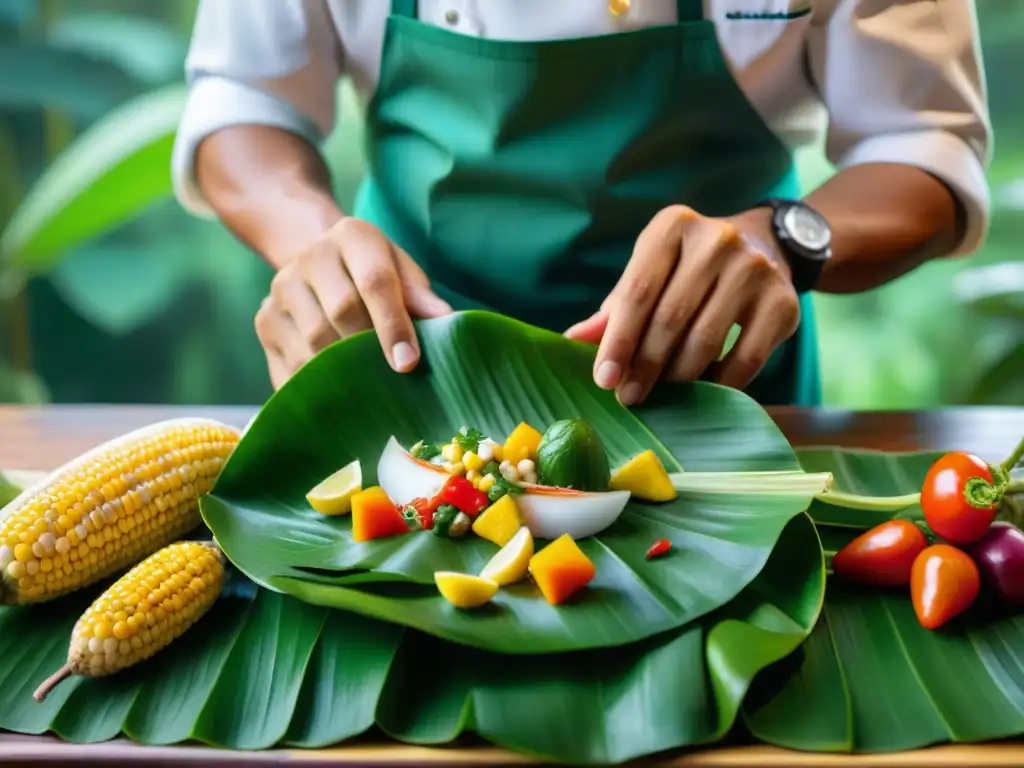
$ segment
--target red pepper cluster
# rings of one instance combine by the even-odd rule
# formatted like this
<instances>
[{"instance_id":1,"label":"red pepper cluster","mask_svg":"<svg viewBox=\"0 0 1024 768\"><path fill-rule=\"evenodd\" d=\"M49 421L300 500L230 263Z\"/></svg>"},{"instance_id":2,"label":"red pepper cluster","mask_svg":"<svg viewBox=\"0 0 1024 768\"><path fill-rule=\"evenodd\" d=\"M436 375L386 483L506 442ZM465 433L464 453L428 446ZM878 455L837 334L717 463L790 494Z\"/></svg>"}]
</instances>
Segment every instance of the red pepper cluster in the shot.
<instances>
[{"instance_id":1,"label":"red pepper cluster","mask_svg":"<svg viewBox=\"0 0 1024 768\"><path fill-rule=\"evenodd\" d=\"M410 510L418 519L421 527L425 530L432 530L434 523L434 516L440 504L450 504L473 519L490 504L487 494L475 488L471 482L460 476L451 476L437 495L430 499L422 497L414 499L399 510L406 519L410 519L409 514Z\"/></svg>"},{"instance_id":2,"label":"red pepper cluster","mask_svg":"<svg viewBox=\"0 0 1024 768\"><path fill-rule=\"evenodd\" d=\"M1006 522L994 522L1005 494L1016 490L1006 477L997 482L992 470L979 456L955 451L940 458L928 471L919 498L927 527L938 541L931 543L922 526L908 520L893 519L876 526L853 540L833 557L832 572L846 580L878 587L909 587L917 619L926 629L936 629L971 607L980 595L983 580L1003 603L1016 607L1024 606L1024 531Z\"/></svg>"}]
</instances>

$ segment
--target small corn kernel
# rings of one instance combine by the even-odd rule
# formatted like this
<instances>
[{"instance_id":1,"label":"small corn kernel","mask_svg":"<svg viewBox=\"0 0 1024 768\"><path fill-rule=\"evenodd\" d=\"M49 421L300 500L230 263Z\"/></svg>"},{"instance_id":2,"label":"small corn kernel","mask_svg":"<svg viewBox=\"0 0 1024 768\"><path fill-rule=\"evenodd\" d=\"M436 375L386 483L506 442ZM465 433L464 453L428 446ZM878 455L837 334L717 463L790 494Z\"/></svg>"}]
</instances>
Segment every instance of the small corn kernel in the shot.
<instances>
[{"instance_id":1,"label":"small corn kernel","mask_svg":"<svg viewBox=\"0 0 1024 768\"><path fill-rule=\"evenodd\" d=\"M531 472L521 478L522 482L533 484L538 484L538 476L536 472Z\"/></svg>"},{"instance_id":2,"label":"small corn kernel","mask_svg":"<svg viewBox=\"0 0 1024 768\"><path fill-rule=\"evenodd\" d=\"M462 462L467 469L479 471L488 463L478 454L471 451L466 451L462 458Z\"/></svg>"},{"instance_id":3,"label":"small corn kernel","mask_svg":"<svg viewBox=\"0 0 1024 768\"><path fill-rule=\"evenodd\" d=\"M461 462L463 455L463 448L458 444L453 442L446 445L442 448L441 453L442 457L450 464Z\"/></svg>"},{"instance_id":4,"label":"small corn kernel","mask_svg":"<svg viewBox=\"0 0 1024 768\"><path fill-rule=\"evenodd\" d=\"M481 476L477 470L473 469L467 469L465 476L468 481L473 482L478 481Z\"/></svg>"},{"instance_id":5,"label":"small corn kernel","mask_svg":"<svg viewBox=\"0 0 1024 768\"><path fill-rule=\"evenodd\" d=\"M504 461L500 464L499 469L504 479L509 482L518 482L520 478L516 467L512 465L512 463L508 461Z\"/></svg>"},{"instance_id":6,"label":"small corn kernel","mask_svg":"<svg viewBox=\"0 0 1024 768\"><path fill-rule=\"evenodd\" d=\"M496 478L491 474L488 474L481 477L475 486L479 490L486 493L493 487L496 482Z\"/></svg>"},{"instance_id":7,"label":"small corn kernel","mask_svg":"<svg viewBox=\"0 0 1024 768\"><path fill-rule=\"evenodd\" d=\"M239 439L239 430L209 420L192 418L162 422L117 438L65 464L43 484L6 510L0 521L0 604L22 605L52 600L121 572L170 542L176 541L201 522L196 501L210 490Z\"/></svg>"},{"instance_id":8,"label":"small corn kernel","mask_svg":"<svg viewBox=\"0 0 1024 768\"><path fill-rule=\"evenodd\" d=\"M464 466L461 462L453 463L447 462L441 466L447 473L454 475L463 475L466 471Z\"/></svg>"},{"instance_id":9,"label":"small corn kernel","mask_svg":"<svg viewBox=\"0 0 1024 768\"><path fill-rule=\"evenodd\" d=\"M535 465L533 461L529 459L522 459L517 466L517 470L520 476L523 477L532 473L535 472Z\"/></svg>"}]
</instances>

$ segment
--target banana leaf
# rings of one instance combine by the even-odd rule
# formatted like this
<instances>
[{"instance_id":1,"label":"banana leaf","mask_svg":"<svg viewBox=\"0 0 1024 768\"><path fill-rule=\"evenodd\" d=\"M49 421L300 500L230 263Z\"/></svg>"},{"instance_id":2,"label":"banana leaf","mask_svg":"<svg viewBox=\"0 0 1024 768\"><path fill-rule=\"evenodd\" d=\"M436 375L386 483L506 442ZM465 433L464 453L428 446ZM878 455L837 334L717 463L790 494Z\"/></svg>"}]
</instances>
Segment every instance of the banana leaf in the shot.
<instances>
[{"instance_id":1,"label":"banana leaf","mask_svg":"<svg viewBox=\"0 0 1024 768\"><path fill-rule=\"evenodd\" d=\"M446 745L464 734L477 734L497 745L539 758L584 765L617 763L673 748L717 741L730 731L747 688L759 670L791 653L807 636L820 611L824 585L823 561L813 526L804 514L791 521L782 542L754 582L726 607L685 628L620 649L583 651L550 657L496 654L449 643L423 633L338 610L323 608L259 588L234 573L229 590L197 625L154 658L108 679L71 678L39 705L30 698L37 685L64 662L70 629L96 590L41 606L0 609L0 729L27 734L53 733L73 743L98 743L122 733L147 746L199 741L218 747L255 750L279 746L314 748L335 745L369 731L413 744Z\"/></svg>"},{"instance_id":2,"label":"banana leaf","mask_svg":"<svg viewBox=\"0 0 1024 768\"><path fill-rule=\"evenodd\" d=\"M1003 614L983 596L969 612L937 632L926 630L916 620L907 590L875 590L848 585L829 577L824 612L810 639L792 656L760 676L744 707L744 722L755 737L769 743L799 750L878 753L913 749L944 742L981 742L1024 734L1024 617ZM834 472L835 487L875 499L910 493L920 488L929 465L941 454L935 452L899 453L814 449L799 452L806 470ZM818 501L809 512L818 515L823 548L836 551L860 531L902 512L841 509L847 516L836 526L837 513Z\"/></svg>"},{"instance_id":3,"label":"banana leaf","mask_svg":"<svg viewBox=\"0 0 1024 768\"><path fill-rule=\"evenodd\" d=\"M923 519L918 496L927 471L944 452L936 451L889 452L866 449L846 449L824 446L797 449L797 454L802 468L809 473L831 473L833 480L828 493L820 494L814 501L808 511L816 524L847 528L868 529L895 516L911 519Z\"/></svg>"},{"instance_id":4,"label":"banana leaf","mask_svg":"<svg viewBox=\"0 0 1024 768\"><path fill-rule=\"evenodd\" d=\"M785 438L760 406L741 392L710 384L663 387L651 405L633 414L592 382L594 348L495 314L470 311L417 324L423 359L415 374L395 374L387 365L375 334L364 333L322 351L265 404L227 463L214 491L201 502L203 517L231 561L254 582L314 604L349 610L490 651L535 654L621 646L685 626L728 603L759 574L787 523L805 510L817 489L810 486ZM432 586L437 569L478 573L498 548L474 536L452 541L422 533L357 544L352 541L350 518L320 516L305 503L306 492L338 468L358 458L366 486L375 482L377 460L390 435L407 447L422 438L443 442L465 425L503 438L523 419L542 429L558 418L583 417L596 427L614 465L650 447L676 475L679 499L662 505L631 503L614 526L579 544L596 565L597 576L581 601L553 608L527 584L501 590L489 608L471 613L454 609ZM778 471L793 482L772 488L738 481L732 473ZM671 556L647 562L644 552L657 539L669 539L674 545Z\"/></svg>"}]
</instances>

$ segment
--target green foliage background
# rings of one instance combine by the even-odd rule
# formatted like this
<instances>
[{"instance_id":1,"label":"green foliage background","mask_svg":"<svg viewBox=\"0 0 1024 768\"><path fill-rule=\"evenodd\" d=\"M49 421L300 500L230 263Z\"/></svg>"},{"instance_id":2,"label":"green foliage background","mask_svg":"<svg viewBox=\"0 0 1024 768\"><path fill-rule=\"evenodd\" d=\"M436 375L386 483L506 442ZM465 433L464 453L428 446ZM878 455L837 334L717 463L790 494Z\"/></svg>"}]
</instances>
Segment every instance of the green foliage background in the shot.
<instances>
[{"instance_id":1,"label":"green foliage background","mask_svg":"<svg viewBox=\"0 0 1024 768\"><path fill-rule=\"evenodd\" d=\"M271 277L270 270L217 224L189 217L169 195L170 128L181 105L184 57L195 9L195 0L1 0L0 5L0 305L0 402L98 402L261 403L271 391L251 321ZM978 3L996 145L990 176L996 208L988 245L973 258L933 263L880 290L851 297L818 296L826 402L854 408L924 408L957 403L1024 403L1024 259L1017 247L1024 232L1024 133L1013 128L1024 115L1024 95L1013 79L1024 66L1024 3ZM341 203L350 201L361 174L360 109L348 85L342 85L342 120L326 146ZM817 147L800 154L801 172L807 184L818 183L832 171Z\"/></svg>"}]
</instances>

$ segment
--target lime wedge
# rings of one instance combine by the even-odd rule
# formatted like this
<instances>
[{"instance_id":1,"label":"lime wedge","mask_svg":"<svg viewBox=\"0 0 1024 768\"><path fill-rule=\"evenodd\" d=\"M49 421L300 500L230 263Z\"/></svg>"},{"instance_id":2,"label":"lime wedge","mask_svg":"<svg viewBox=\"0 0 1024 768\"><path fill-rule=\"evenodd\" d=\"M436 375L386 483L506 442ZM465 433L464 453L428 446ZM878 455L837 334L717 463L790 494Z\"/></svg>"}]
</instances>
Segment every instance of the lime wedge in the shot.
<instances>
[{"instance_id":1,"label":"lime wedge","mask_svg":"<svg viewBox=\"0 0 1024 768\"><path fill-rule=\"evenodd\" d=\"M362 490L362 477L360 461L356 460L334 473L308 492L306 499L313 509L323 514L330 515L340 515L349 513L351 509L351 501L353 496Z\"/></svg>"},{"instance_id":2,"label":"lime wedge","mask_svg":"<svg viewBox=\"0 0 1024 768\"><path fill-rule=\"evenodd\" d=\"M480 577L494 581L500 585L508 585L519 581L526 577L530 559L534 553L534 542L531 532L526 526L522 526L501 550L493 556L481 572Z\"/></svg>"},{"instance_id":3,"label":"lime wedge","mask_svg":"<svg viewBox=\"0 0 1024 768\"><path fill-rule=\"evenodd\" d=\"M490 601L498 591L498 584L490 580L481 577L455 572L440 571L435 573L435 582L442 596L457 608L470 609L479 607Z\"/></svg>"}]
</instances>

